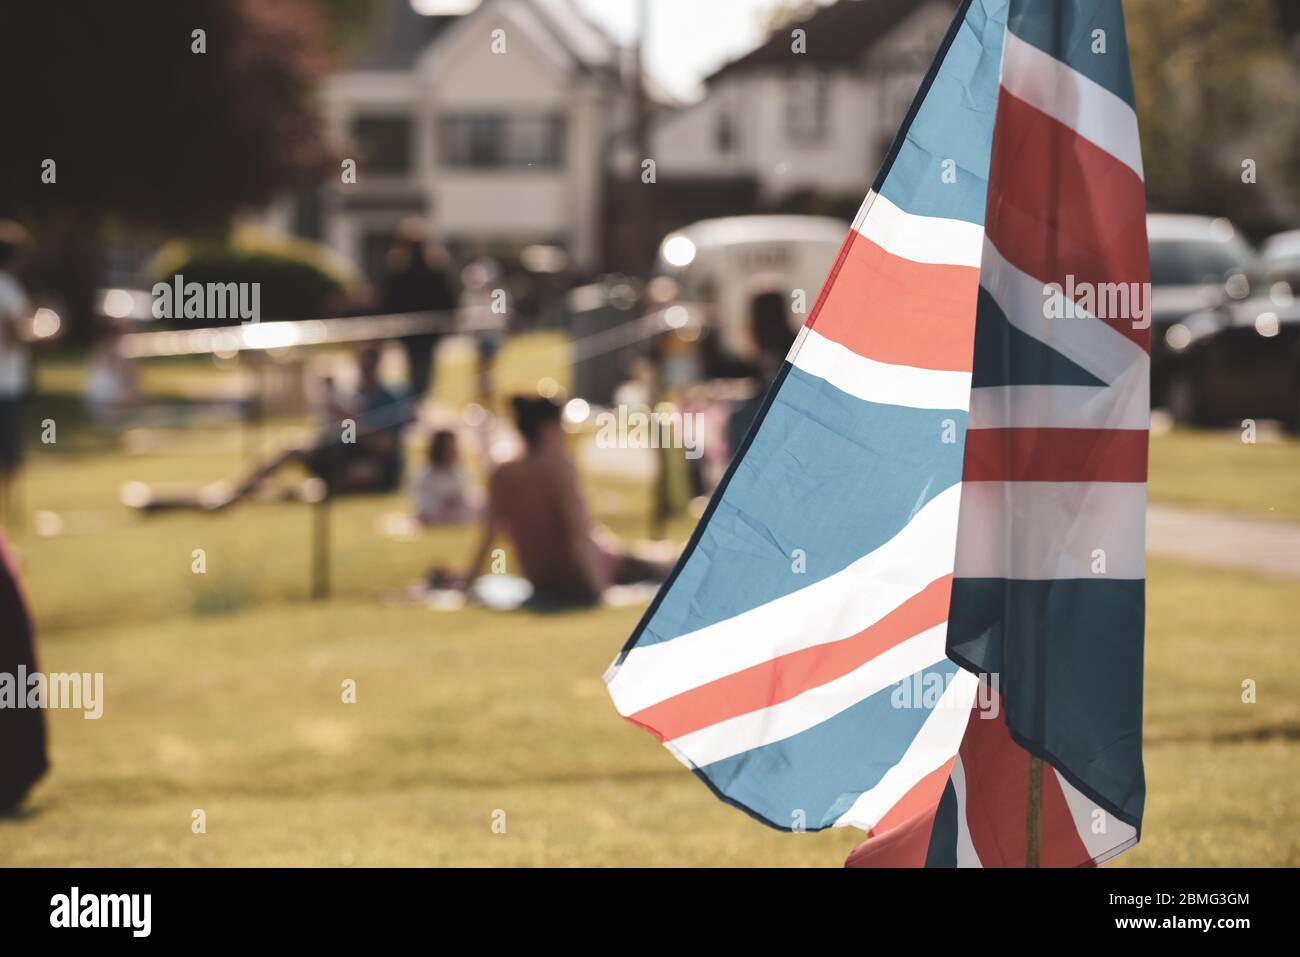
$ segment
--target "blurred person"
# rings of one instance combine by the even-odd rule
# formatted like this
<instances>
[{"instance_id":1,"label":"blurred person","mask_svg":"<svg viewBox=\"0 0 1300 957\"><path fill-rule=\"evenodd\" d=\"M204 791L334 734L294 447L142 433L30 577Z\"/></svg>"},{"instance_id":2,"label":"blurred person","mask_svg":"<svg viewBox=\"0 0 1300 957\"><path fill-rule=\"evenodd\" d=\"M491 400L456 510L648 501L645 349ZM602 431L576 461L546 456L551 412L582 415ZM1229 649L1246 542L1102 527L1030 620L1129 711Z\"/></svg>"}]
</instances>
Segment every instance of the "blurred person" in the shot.
<instances>
[{"instance_id":1,"label":"blurred person","mask_svg":"<svg viewBox=\"0 0 1300 957\"><path fill-rule=\"evenodd\" d=\"M111 422L118 421L140 403L141 396L134 364L119 352L123 332L121 326L110 319L102 325L96 338L86 369L85 403L92 420Z\"/></svg>"},{"instance_id":2,"label":"blurred person","mask_svg":"<svg viewBox=\"0 0 1300 957\"><path fill-rule=\"evenodd\" d=\"M459 445L456 433L447 428L436 431L430 441L427 464L412 483L410 491L412 513L417 523L426 526L467 522L479 517L483 508L480 497L460 463Z\"/></svg>"},{"instance_id":3,"label":"blurred person","mask_svg":"<svg viewBox=\"0 0 1300 957\"><path fill-rule=\"evenodd\" d=\"M18 278L30 244L29 236L21 224L8 220L0 220L0 518L7 517L12 482L22 459L22 401L29 388L29 361L24 332L32 313L32 306Z\"/></svg>"},{"instance_id":4,"label":"blurred person","mask_svg":"<svg viewBox=\"0 0 1300 957\"><path fill-rule=\"evenodd\" d=\"M478 399L485 402L492 397L492 373L496 357L504 341L508 315L513 305L508 292L503 285L504 271L500 263L489 255L481 254L465 267L461 274L462 286L461 308L472 328L477 350L476 382Z\"/></svg>"},{"instance_id":5,"label":"blurred person","mask_svg":"<svg viewBox=\"0 0 1300 957\"><path fill-rule=\"evenodd\" d=\"M401 223L386 258L387 272L383 282L382 306L384 313L451 312L457 307L457 297L448 273L449 257L444 247L429 241L425 224L416 217ZM410 388L416 405L424 398L433 382L435 369L435 354L442 332L406 336L400 341L407 358Z\"/></svg>"},{"instance_id":6,"label":"blurred person","mask_svg":"<svg viewBox=\"0 0 1300 957\"><path fill-rule=\"evenodd\" d=\"M2 534L0 534L0 681L11 682L10 692L0 691L0 816L14 813L30 789L47 769L45 721L43 708L15 707L15 701L6 699L8 694L28 694L26 683L18 684L19 671L29 675L37 672L32 619L19 579L17 565Z\"/></svg>"},{"instance_id":7,"label":"blurred person","mask_svg":"<svg viewBox=\"0 0 1300 957\"><path fill-rule=\"evenodd\" d=\"M778 291L769 290L757 293L751 300L750 331L757 350L757 358L750 372L749 378L755 391L751 397L738 403L729 416L727 430L730 452L733 457L742 444L762 405L768 388L779 372L797 336L790 329L785 297Z\"/></svg>"},{"instance_id":8,"label":"blurred person","mask_svg":"<svg viewBox=\"0 0 1300 957\"><path fill-rule=\"evenodd\" d=\"M300 465L322 480L332 493L375 492L393 491L400 486L403 469L401 431L409 420L409 406L381 384L378 373L380 357L379 347L371 345L358 349L357 360L360 378L357 394L349 398L340 398L331 386L327 403L329 420L308 443L288 447L258 466L240 483L232 488L223 483L207 487L200 493L199 504L211 509L226 507L256 492L270 476L287 465ZM169 503L155 501L145 505L164 506Z\"/></svg>"},{"instance_id":9,"label":"blurred person","mask_svg":"<svg viewBox=\"0 0 1300 957\"><path fill-rule=\"evenodd\" d=\"M579 603L596 603L610 585L662 580L668 574L675 556L661 547L630 548L590 521L575 465L566 451L560 406L548 399L517 396L512 401L516 424L526 446L520 456L499 466L491 476L480 544L465 574L455 582L466 588L483 567L498 536L504 533L510 540L526 577L538 595Z\"/></svg>"}]
</instances>

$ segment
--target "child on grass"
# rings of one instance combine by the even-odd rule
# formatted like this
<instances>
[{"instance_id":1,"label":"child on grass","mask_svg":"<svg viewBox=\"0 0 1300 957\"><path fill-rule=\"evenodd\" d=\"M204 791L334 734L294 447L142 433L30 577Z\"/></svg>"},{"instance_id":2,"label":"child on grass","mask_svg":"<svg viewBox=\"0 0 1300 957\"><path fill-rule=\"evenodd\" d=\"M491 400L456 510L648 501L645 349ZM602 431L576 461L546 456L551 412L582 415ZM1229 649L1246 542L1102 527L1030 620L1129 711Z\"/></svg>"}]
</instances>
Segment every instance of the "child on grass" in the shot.
<instances>
[{"instance_id":1,"label":"child on grass","mask_svg":"<svg viewBox=\"0 0 1300 957\"><path fill-rule=\"evenodd\" d=\"M434 434L430 443L427 465L416 477L410 489L411 508L415 520L425 526L460 523L476 520L482 510L481 497L471 483L459 460L458 440L455 432L443 428Z\"/></svg>"}]
</instances>

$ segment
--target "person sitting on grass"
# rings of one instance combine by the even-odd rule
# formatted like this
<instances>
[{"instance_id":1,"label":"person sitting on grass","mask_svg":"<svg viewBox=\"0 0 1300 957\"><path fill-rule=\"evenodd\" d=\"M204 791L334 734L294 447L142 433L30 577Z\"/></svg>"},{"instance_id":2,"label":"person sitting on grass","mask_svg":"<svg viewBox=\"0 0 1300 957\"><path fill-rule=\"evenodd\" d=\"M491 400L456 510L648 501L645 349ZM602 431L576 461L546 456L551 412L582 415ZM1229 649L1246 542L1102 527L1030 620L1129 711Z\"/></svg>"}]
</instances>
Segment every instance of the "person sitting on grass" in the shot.
<instances>
[{"instance_id":1,"label":"person sitting on grass","mask_svg":"<svg viewBox=\"0 0 1300 957\"><path fill-rule=\"evenodd\" d=\"M458 439L454 431L442 429L434 433L429 446L428 463L412 484L410 491L412 513L416 521L423 526L461 523L471 521L479 516L482 510L480 498L459 461Z\"/></svg>"},{"instance_id":2,"label":"person sitting on grass","mask_svg":"<svg viewBox=\"0 0 1300 957\"><path fill-rule=\"evenodd\" d=\"M522 455L497 467L491 477L480 542L466 573L452 582L465 589L481 571L498 536L506 535L536 596L588 604L599 600L609 585L664 580L675 557L660 547L633 549L619 542L611 534L591 523L574 463L566 451L560 406L546 398L515 397L512 401L516 425L526 444Z\"/></svg>"},{"instance_id":3,"label":"person sitting on grass","mask_svg":"<svg viewBox=\"0 0 1300 957\"><path fill-rule=\"evenodd\" d=\"M357 393L348 400L339 399L331 390L328 405L329 422L309 443L288 447L258 466L238 485L232 488L223 483L204 489L200 503L209 508L225 507L256 492L271 475L287 465L297 463L325 482L330 493L387 492L400 487L403 468L401 430L409 421L410 407L382 385L379 378L380 349L372 345L361 348L357 354L360 381Z\"/></svg>"}]
</instances>

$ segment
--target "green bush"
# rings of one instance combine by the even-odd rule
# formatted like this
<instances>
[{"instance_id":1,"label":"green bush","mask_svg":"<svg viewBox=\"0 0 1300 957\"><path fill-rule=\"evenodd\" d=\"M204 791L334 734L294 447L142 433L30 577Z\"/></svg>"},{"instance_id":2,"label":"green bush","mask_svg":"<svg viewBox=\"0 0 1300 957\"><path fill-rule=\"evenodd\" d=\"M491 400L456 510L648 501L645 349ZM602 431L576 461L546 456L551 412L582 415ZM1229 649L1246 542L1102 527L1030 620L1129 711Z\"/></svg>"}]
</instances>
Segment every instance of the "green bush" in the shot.
<instances>
[{"instance_id":1,"label":"green bush","mask_svg":"<svg viewBox=\"0 0 1300 957\"><path fill-rule=\"evenodd\" d=\"M162 247L147 267L145 279L148 288L159 282L171 283L179 273L186 283L260 283L260 319L265 321L322 318L336 313L347 295L360 281L354 269L319 243L295 237L278 236L249 226L235 229L226 241L200 240L175 240ZM168 321L176 327L214 325L210 320L175 317Z\"/></svg>"}]
</instances>

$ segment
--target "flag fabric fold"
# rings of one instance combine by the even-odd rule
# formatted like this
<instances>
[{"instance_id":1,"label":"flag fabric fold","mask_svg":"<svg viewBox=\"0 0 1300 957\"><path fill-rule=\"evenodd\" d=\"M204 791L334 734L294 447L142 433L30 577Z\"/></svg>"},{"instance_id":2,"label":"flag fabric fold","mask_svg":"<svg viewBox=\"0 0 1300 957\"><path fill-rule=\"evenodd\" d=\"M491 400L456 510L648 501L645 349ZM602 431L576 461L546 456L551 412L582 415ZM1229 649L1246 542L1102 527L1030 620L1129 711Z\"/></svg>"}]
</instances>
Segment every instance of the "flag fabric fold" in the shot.
<instances>
[{"instance_id":1,"label":"flag fabric fold","mask_svg":"<svg viewBox=\"0 0 1300 957\"><path fill-rule=\"evenodd\" d=\"M1009 739L1046 761L1041 850L1047 864L1049 796L1075 816L1083 851L1062 838L1060 863L1102 861L1136 843L1145 793L1141 747L1145 532L1149 396L1149 274L1143 172L1120 0L1071 0L1050 4L1011 0L1003 51L999 100L992 149L971 404L948 644L950 657L974 672L998 675ZM1025 775L1009 768L1006 779L1023 781ZM1022 760L1007 747L1005 762Z\"/></svg>"},{"instance_id":2,"label":"flag fabric fold","mask_svg":"<svg viewBox=\"0 0 1300 957\"><path fill-rule=\"evenodd\" d=\"M871 833L848 863L870 865L1024 864L1030 753L1044 760L1038 830L1042 864L1079 864L1099 860L1134 841L1141 814L1140 708L1146 436L1146 339L1126 321L1081 308L1081 319L1044 319L1055 283L1061 300L1090 284L1145 281L1146 257L1140 162L1118 0L1076 0L1050 5L1004 0L966 0L960 8L784 366L678 564L605 677L618 713L653 733L721 798L773 827L792 830L855 826ZM1096 29L1111 35L1105 64L1087 61Z\"/></svg>"}]
</instances>

